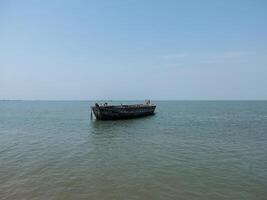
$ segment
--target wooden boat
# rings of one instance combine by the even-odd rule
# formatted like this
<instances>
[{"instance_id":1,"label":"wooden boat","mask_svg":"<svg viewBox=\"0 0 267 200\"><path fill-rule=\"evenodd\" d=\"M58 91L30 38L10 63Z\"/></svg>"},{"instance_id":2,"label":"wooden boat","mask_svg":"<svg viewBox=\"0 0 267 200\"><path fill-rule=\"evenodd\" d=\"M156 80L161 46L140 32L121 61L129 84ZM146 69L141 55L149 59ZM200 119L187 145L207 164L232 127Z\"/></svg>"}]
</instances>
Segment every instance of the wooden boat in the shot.
<instances>
[{"instance_id":1,"label":"wooden boat","mask_svg":"<svg viewBox=\"0 0 267 200\"><path fill-rule=\"evenodd\" d=\"M93 112L97 120L109 120L126 119L142 117L150 115L153 115L156 107L156 105L150 103L149 99L148 101L147 101L143 104L123 105L109 105L106 103L102 105L97 104L96 102L95 106L91 106L91 118L92 116L92 112Z\"/></svg>"}]
</instances>

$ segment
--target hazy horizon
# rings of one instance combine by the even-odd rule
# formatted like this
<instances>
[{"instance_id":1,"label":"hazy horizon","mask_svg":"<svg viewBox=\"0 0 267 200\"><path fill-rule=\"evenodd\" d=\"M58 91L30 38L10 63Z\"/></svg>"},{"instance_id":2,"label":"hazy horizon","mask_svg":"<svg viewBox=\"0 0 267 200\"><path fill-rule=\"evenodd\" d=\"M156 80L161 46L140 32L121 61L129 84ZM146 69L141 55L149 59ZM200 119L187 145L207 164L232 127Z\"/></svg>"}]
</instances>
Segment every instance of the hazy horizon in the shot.
<instances>
[{"instance_id":1,"label":"hazy horizon","mask_svg":"<svg viewBox=\"0 0 267 200\"><path fill-rule=\"evenodd\" d=\"M196 100L267 100L267 2L258 0L254 1L247 0L243 1L213 1L209 0L201 1L101 1L27 1L0 1L0 100L61 100L118 99L133 100L137 99Z\"/></svg>"},{"instance_id":2,"label":"hazy horizon","mask_svg":"<svg viewBox=\"0 0 267 200\"><path fill-rule=\"evenodd\" d=\"M124 101L144 101L147 99L0 99L0 101L96 101L94 102L101 101L113 102ZM153 101L267 101L267 99L148 99L151 100L153 104Z\"/></svg>"}]
</instances>

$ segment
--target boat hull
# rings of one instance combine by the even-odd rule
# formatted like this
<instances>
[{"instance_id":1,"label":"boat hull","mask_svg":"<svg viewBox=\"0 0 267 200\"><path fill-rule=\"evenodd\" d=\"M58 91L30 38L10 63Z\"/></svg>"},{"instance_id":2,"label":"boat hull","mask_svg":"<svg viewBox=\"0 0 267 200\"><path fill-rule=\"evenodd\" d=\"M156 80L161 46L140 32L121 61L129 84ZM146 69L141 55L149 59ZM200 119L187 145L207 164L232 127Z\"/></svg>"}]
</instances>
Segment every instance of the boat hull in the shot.
<instances>
[{"instance_id":1,"label":"boat hull","mask_svg":"<svg viewBox=\"0 0 267 200\"><path fill-rule=\"evenodd\" d=\"M109 106L95 106L91 107L96 119L101 120L111 120L126 119L137 118L146 116L153 115L156 107L155 105L144 105L140 104L142 105L133 105Z\"/></svg>"}]
</instances>

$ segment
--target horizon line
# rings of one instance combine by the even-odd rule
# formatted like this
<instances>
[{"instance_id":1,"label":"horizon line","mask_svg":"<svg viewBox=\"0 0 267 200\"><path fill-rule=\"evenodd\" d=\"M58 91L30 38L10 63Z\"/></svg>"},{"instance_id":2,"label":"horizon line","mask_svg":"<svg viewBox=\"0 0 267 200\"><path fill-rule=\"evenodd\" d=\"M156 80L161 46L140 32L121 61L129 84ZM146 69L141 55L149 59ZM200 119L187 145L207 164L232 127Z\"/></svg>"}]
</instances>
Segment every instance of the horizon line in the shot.
<instances>
[{"instance_id":1,"label":"horizon line","mask_svg":"<svg viewBox=\"0 0 267 200\"><path fill-rule=\"evenodd\" d=\"M65 99L67 100L61 99L24 99L0 99L0 101L145 101L145 99ZM149 99L152 101L267 101L267 99Z\"/></svg>"}]
</instances>

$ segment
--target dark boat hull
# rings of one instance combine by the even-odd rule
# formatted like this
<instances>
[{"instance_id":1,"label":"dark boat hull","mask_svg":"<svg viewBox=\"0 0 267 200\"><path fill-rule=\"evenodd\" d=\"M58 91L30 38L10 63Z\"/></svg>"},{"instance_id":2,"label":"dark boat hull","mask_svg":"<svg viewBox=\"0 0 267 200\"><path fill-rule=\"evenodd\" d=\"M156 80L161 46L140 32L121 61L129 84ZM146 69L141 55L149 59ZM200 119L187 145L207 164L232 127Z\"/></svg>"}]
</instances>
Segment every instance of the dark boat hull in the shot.
<instances>
[{"instance_id":1,"label":"dark boat hull","mask_svg":"<svg viewBox=\"0 0 267 200\"><path fill-rule=\"evenodd\" d=\"M96 119L101 120L111 120L126 119L137 118L146 116L151 115L153 115L156 107L155 105L144 105L140 104L142 105L131 105L111 106L95 106L91 107Z\"/></svg>"}]
</instances>

